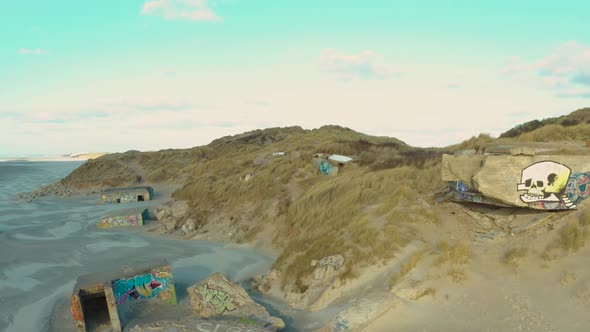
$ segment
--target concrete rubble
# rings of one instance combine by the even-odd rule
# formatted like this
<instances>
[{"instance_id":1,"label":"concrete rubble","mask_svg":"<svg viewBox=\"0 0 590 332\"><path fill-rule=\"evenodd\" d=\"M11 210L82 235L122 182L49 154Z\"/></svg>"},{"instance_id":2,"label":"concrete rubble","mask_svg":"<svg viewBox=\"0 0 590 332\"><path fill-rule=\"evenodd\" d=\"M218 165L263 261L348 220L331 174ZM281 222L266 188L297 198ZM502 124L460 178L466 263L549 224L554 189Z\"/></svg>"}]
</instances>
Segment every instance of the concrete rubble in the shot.
<instances>
[{"instance_id":1,"label":"concrete rubble","mask_svg":"<svg viewBox=\"0 0 590 332\"><path fill-rule=\"evenodd\" d=\"M271 316L264 307L253 301L243 288L227 279L223 274L217 273L186 289L189 295L192 310L200 317L206 318L218 316L238 318L243 320L256 323L259 327L273 331L277 331L285 327L285 323L279 318Z\"/></svg>"}]
</instances>

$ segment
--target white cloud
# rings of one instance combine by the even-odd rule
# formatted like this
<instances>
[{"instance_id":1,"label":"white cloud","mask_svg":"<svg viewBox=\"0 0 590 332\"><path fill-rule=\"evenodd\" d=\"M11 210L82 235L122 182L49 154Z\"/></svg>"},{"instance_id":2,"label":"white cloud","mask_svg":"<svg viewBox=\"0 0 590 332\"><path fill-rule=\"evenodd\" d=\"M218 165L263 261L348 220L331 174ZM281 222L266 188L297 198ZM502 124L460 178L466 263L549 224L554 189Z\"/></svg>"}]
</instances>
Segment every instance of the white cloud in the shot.
<instances>
[{"instance_id":1,"label":"white cloud","mask_svg":"<svg viewBox=\"0 0 590 332\"><path fill-rule=\"evenodd\" d=\"M590 46L577 43L576 41L571 41L563 44L558 47L551 53L537 60L527 60L517 57L510 58L503 70L504 74L512 76L534 74L540 82L541 87L548 89L553 90L557 96L566 97L579 97L586 98L590 96Z\"/></svg>"},{"instance_id":2,"label":"white cloud","mask_svg":"<svg viewBox=\"0 0 590 332\"><path fill-rule=\"evenodd\" d=\"M382 62L379 55L372 51L366 50L357 54L347 54L335 49L324 49L320 56L320 66L322 70L336 75L339 79L348 80L356 78L365 79L383 79L392 77L398 75L400 72L394 68Z\"/></svg>"},{"instance_id":3,"label":"white cloud","mask_svg":"<svg viewBox=\"0 0 590 332\"><path fill-rule=\"evenodd\" d=\"M18 54L25 55L39 55L47 53L46 51L39 48L32 49L28 48L20 48L17 52Z\"/></svg>"},{"instance_id":4,"label":"white cloud","mask_svg":"<svg viewBox=\"0 0 590 332\"><path fill-rule=\"evenodd\" d=\"M221 19L209 6L207 0L154 0L145 2L141 12L142 15L150 15L161 16L168 20L178 20L201 21L220 21Z\"/></svg>"}]
</instances>

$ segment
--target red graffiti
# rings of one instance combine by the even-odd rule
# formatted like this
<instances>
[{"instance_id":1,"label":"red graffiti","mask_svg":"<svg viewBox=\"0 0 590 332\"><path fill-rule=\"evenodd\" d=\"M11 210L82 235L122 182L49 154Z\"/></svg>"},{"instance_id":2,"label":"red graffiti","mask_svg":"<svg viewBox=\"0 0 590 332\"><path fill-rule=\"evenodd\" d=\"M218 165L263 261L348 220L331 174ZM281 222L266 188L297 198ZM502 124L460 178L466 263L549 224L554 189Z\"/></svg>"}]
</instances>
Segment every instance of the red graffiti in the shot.
<instances>
[{"instance_id":1,"label":"red graffiti","mask_svg":"<svg viewBox=\"0 0 590 332\"><path fill-rule=\"evenodd\" d=\"M78 296L72 296L71 299L71 312L75 321L82 321L84 320L81 306L80 301Z\"/></svg>"}]
</instances>

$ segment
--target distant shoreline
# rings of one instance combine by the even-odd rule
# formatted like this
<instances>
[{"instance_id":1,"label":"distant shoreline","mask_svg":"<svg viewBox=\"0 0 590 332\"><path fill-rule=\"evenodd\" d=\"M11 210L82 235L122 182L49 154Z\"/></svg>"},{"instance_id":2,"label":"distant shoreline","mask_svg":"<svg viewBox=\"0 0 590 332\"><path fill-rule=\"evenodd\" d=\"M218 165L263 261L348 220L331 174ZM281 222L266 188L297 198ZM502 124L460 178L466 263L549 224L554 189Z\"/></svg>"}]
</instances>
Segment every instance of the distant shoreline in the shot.
<instances>
[{"instance_id":1,"label":"distant shoreline","mask_svg":"<svg viewBox=\"0 0 590 332\"><path fill-rule=\"evenodd\" d=\"M17 161L26 162L66 162L73 161L71 162L80 161L85 161L97 158L108 153L89 153L87 154L80 154L72 156L55 156L33 157L0 157L0 162L13 162Z\"/></svg>"}]
</instances>

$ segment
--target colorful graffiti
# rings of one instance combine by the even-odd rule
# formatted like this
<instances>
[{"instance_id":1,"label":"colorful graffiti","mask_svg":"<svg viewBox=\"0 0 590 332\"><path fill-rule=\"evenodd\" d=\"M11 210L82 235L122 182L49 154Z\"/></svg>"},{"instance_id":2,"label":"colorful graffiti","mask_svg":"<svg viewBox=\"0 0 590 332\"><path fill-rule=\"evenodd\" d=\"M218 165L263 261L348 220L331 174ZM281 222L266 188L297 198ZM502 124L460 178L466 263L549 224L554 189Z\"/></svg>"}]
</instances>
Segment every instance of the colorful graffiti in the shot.
<instances>
[{"instance_id":1,"label":"colorful graffiti","mask_svg":"<svg viewBox=\"0 0 590 332\"><path fill-rule=\"evenodd\" d=\"M467 184L462 181L451 181L450 184L453 189L457 192L474 192L474 190L470 188Z\"/></svg>"},{"instance_id":2,"label":"colorful graffiti","mask_svg":"<svg viewBox=\"0 0 590 332\"><path fill-rule=\"evenodd\" d=\"M175 292L171 277L171 275L167 272L156 272L155 275L148 273L129 278L119 279L113 282L115 299L117 304L123 304L128 300L135 300L152 298L165 291L171 292ZM166 295L163 299L173 303L176 303L176 297L169 294Z\"/></svg>"},{"instance_id":3,"label":"colorful graffiti","mask_svg":"<svg viewBox=\"0 0 590 332\"><path fill-rule=\"evenodd\" d=\"M210 304L215 310L216 314L221 314L226 311L232 311L236 310L239 305L228 293L222 290L217 289L209 285L205 284L201 284L194 289L194 293L198 296L200 300Z\"/></svg>"},{"instance_id":4,"label":"colorful graffiti","mask_svg":"<svg viewBox=\"0 0 590 332\"><path fill-rule=\"evenodd\" d=\"M522 170L521 180L517 187L517 191L527 191L519 197L523 202L527 203L529 207L540 209L560 210L567 209L574 209L584 199L590 196L590 173L576 173L572 175L572 171L568 166L552 161L541 161L533 164Z\"/></svg>"},{"instance_id":5,"label":"colorful graffiti","mask_svg":"<svg viewBox=\"0 0 590 332\"><path fill-rule=\"evenodd\" d=\"M325 160L320 160L320 162L319 169L322 174L328 175L332 175L334 172L335 167L329 162Z\"/></svg>"},{"instance_id":6,"label":"colorful graffiti","mask_svg":"<svg viewBox=\"0 0 590 332\"><path fill-rule=\"evenodd\" d=\"M565 190L565 194L569 200L572 204L577 206L583 200L590 197L590 173L576 173L570 177Z\"/></svg>"},{"instance_id":7,"label":"colorful graffiti","mask_svg":"<svg viewBox=\"0 0 590 332\"><path fill-rule=\"evenodd\" d=\"M97 227L100 228L124 227L134 227L143 226L143 218L142 214L134 214L132 215L126 215L110 217L105 218L101 220L97 223Z\"/></svg>"}]
</instances>

